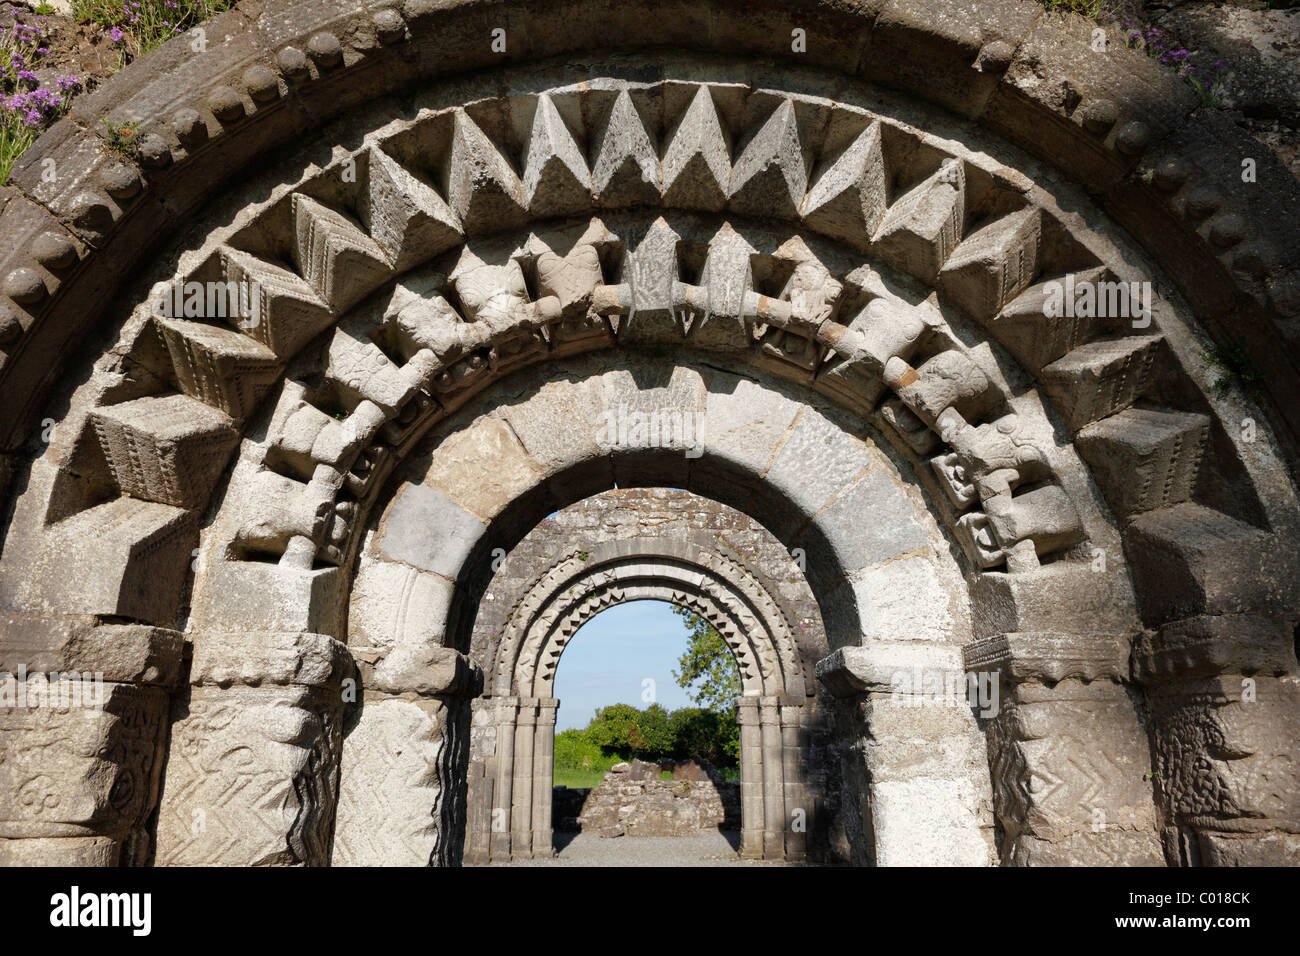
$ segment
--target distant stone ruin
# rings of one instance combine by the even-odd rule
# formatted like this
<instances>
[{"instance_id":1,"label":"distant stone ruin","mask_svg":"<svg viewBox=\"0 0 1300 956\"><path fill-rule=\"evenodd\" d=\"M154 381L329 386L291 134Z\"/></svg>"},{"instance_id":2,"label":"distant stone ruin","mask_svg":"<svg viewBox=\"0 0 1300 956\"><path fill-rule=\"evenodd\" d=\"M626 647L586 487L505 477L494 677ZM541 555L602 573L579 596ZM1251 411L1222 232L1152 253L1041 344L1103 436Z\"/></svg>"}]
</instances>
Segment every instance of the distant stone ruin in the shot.
<instances>
[{"instance_id":1,"label":"distant stone ruin","mask_svg":"<svg viewBox=\"0 0 1300 956\"><path fill-rule=\"evenodd\" d=\"M602 837L662 837L691 836L702 830L740 830L740 784L726 782L723 775L705 761L651 763L634 760L614 765L597 788L566 791L557 787L557 831L593 832ZM663 771L671 771L672 779L662 780Z\"/></svg>"}]
</instances>

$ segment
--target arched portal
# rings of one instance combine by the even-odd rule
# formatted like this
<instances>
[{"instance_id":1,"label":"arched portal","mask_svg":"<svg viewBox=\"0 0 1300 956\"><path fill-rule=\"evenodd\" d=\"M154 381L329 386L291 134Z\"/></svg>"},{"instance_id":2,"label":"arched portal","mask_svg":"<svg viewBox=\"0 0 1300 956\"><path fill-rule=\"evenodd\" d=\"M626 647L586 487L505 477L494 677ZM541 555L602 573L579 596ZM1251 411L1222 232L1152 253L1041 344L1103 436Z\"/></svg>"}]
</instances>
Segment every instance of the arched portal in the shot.
<instances>
[{"instance_id":1,"label":"arched portal","mask_svg":"<svg viewBox=\"0 0 1300 956\"><path fill-rule=\"evenodd\" d=\"M522 69L511 74L480 42L486 6L296 7L282 16L231 14L228 42L206 54L147 58L97 94L97 110L145 124L139 165L104 153L89 121L70 120L26 156L5 210L3 470L12 490L0 574L10 669L101 664L114 701L97 732L114 746L80 746L60 721L6 724L5 853L71 861L326 862L349 749L378 713L423 735L424 858L453 862L464 809L467 705L482 680L463 653L494 548L509 549L544 513L618 484L686 487L758 514L784 545L803 548L831 646L818 680L861 705L855 740L863 857L885 862L952 850L962 863L992 857L978 807L990 786L1007 862L1154 860L1175 862L1265 860L1295 831L1300 787L1264 768L1295 763L1294 568L1273 560L1297 529L1294 487L1285 463L1294 432L1292 353L1269 311L1293 312L1294 269L1267 252L1300 218L1239 189L1233 133L1194 115L1191 93L1151 75L1139 53L1105 59L1030 2L973 22L954 1L914 14L808 1L750 11L709 4L644 24L638 3L601 4L590 31L557 28L552 3L519 3ZM925 720L884 708L896 664L997 670L1010 686L984 744L970 716ZM1204 330L1239 323L1270 382L1264 407L1213 394L1199 356ZM1164 280L1173 284L1135 324L1045 311L1053 285ZM257 314L154 314L147 286L168 280L256 287ZM545 58L608 45L612 19L647 50L636 57ZM779 43L800 16L823 55L810 70ZM889 584L914 577L945 596L916 611ZM409 614L357 609L399 579ZM896 748L929 736L953 743L910 766ZM908 814L921 805L940 830L982 838L932 841ZM79 175L42 180L42 160L81 157ZM1039 82L1047 61L1069 75L1070 98ZM1250 709L1233 689L1246 676L1262 688ZM481 66L497 72L444 82L437 73ZM189 829L196 806L210 810L206 832ZM370 698L348 702L344 684L358 680Z\"/></svg>"},{"instance_id":2,"label":"arched portal","mask_svg":"<svg viewBox=\"0 0 1300 956\"><path fill-rule=\"evenodd\" d=\"M791 628L776 599L738 564L682 539L642 539L594 546L592 551L567 555L534 584L512 614L501 643L491 680L498 734L493 768L470 777L492 779L495 795L485 795L487 808L511 806L512 827L491 846L492 814L469 815L469 858L551 853L551 767L556 702L553 692L555 673L565 646L583 625L602 610L627 601L654 599L689 608L714 625L734 654L741 676L742 855L755 857L803 859L808 807L799 773L784 775L785 768L798 768L811 700L804 683L816 660L799 658ZM794 830L785 822L793 815L800 823ZM796 751L786 758L786 746Z\"/></svg>"}]
</instances>

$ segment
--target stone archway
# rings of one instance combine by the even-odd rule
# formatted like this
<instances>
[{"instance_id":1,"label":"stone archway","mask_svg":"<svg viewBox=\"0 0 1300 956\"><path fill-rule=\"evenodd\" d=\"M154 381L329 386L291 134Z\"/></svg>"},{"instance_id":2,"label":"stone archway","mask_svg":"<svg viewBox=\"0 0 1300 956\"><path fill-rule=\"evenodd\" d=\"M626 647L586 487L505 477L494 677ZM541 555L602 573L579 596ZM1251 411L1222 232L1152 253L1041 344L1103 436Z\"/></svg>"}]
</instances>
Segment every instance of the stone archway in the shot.
<instances>
[{"instance_id":1,"label":"stone archway","mask_svg":"<svg viewBox=\"0 0 1300 956\"><path fill-rule=\"evenodd\" d=\"M76 119L41 141L15 175L26 192L5 205L6 264L4 467L14 495L0 566L6 661L25 668L99 664L122 708L100 731L123 744L50 767L48 743L71 739L67 725L7 724L6 854L68 860L149 860L164 862L323 862L328 856L344 718L339 685L356 666L368 691L405 695L451 743L431 759L452 795L430 827L445 838L458 827L458 701L476 691L462 638L484 578L482 549L519 538L522 518L631 477L631 483L670 483L770 511L777 537L805 542L834 653L821 672L828 685L865 701L862 786L874 849L910 845L895 809L922 793L962 808L976 793L890 778L887 746L913 733L880 707L884 663L925 643L881 638L866 576L889 576L873 548L917 543L911 521L968 594L968 666L1001 670L1016 708L988 728L1006 861L1151 859L1157 822L1169 862L1271 860L1297 826L1295 765L1294 569L1270 561L1294 535L1292 352L1267 310L1289 311L1295 271L1270 253L1300 216L1264 215L1232 175L1233 133L1192 112L1189 96L1122 53L1098 66L1085 41L1026 3L1006 2L986 18L804 3L738 13L723 6L642 23L637 4L610 4L591 31L555 28L553 4L517 4L526 71L442 84L436 73L490 65L480 4L442 12L417 3L340 12L310 3L276 16L228 15L229 42L203 56L147 58L98 96L105 113L146 123L140 166L121 166ZM541 434L512 390L559 391L589 351L620 356L636 396L722 423L745 412L721 397L755 388L805 458L787 474L734 430L692 465L681 428L665 447L591 453L596 424L575 404L573 435ZM344 607L371 556L389 546L435 611L421 639L441 652L408 660L423 677L383 690L401 659L363 660L342 645ZM1136 281L1168 275L1176 285L1142 328L1085 323L1042 310L1053 280ZM1239 321L1269 381L1257 442L1238 427L1248 408L1207 390L1197 337L1227 314ZM147 279L256 283L257 314L157 316L122 276L141 260L145 237L172 236ZM579 80L546 56L605 45L612 17L638 38L748 54L744 61L650 53L633 62L592 59ZM425 440L464 462L501 464L488 481L401 487L397 474ZM1103 724L1122 765L1086 772L1081 794L1036 785L1098 755L1064 730L1083 716ZM314 143L223 201L215 185L310 128ZM432 555L385 536L402 510L437 520L444 547ZM809 71L773 44L802 16L825 56ZM853 462L861 432L888 450L889 465L840 473L818 457ZM1034 80L1051 60L1083 99L1076 115ZM866 507L901 496L907 507L882 540ZM70 159L86 173L45 184L34 173L43 158ZM104 337L69 362L58 351L98 320ZM164 746L168 755L156 835L149 824ZM658 386L636 384L642 354L661 363ZM22 446L48 410L50 446ZM1149 741L1129 700L1137 691L1151 710ZM174 690L166 743L158 687ZM883 92L872 79L922 96L929 107ZM211 810L205 834L187 831L194 808ZM1248 676L1261 688L1249 707L1235 688ZM1161 783L1133 784L1144 757ZM384 94L418 89L420 109ZM478 401L496 402L500 416L469 414ZM1097 838L1090 800L1109 812ZM253 759L229 766L232 743Z\"/></svg>"},{"instance_id":2,"label":"stone archway","mask_svg":"<svg viewBox=\"0 0 1300 956\"><path fill-rule=\"evenodd\" d=\"M815 662L798 659L791 629L776 600L741 567L708 549L677 539L594 544L593 550L570 554L547 571L515 609L502 638L492 682L498 736L492 773L471 774L471 779L491 779L498 794L514 788L512 818L516 822L490 851L493 856L550 854L551 767L556 700L552 689L562 651L581 626L601 611L628 600L661 600L693 610L715 627L735 656L742 683L739 717L741 729L742 856L804 859L807 807L799 766L810 703L803 676ZM488 834L494 832L491 810L510 802L484 791L479 814L471 812L468 837L473 859L489 859ZM786 821L793 816L801 824L792 830ZM527 826L517 825L526 813Z\"/></svg>"}]
</instances>

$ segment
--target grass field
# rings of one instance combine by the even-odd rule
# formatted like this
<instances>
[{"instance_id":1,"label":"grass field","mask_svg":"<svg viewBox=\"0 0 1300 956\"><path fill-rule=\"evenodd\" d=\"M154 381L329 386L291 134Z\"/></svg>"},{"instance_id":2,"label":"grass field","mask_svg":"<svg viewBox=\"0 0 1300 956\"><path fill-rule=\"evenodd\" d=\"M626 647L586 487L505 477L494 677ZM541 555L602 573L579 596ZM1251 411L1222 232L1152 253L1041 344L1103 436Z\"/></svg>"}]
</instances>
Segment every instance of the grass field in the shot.
<instances>
[{"instance_id":1,"label":"grass field","mask_svg":"<svg viewBox=\"0 0 1300 956\"><path fill-rule=\"evenodd\" d=\"M576 768L555 766L553 772L553 786L566 786L571 789L592 788L599 786L610 766L621 761L622 758L614 757L609 760L608 765L598 769ZM723 777L730 782L739 781L740 777L738 768L722 768ZM660 773L662 779L668 780L672 779L671 773L665 771Z\"/></svg>"}]
</instances>

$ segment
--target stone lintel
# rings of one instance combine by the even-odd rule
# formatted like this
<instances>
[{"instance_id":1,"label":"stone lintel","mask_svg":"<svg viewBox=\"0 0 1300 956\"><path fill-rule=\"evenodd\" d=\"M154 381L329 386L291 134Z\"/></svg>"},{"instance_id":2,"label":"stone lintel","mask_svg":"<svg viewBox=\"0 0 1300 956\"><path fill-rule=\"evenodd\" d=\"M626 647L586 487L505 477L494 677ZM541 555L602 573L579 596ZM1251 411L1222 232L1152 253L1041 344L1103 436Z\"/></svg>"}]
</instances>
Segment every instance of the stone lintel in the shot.
<instances>
[{"instance_id":1,"label":"stone lintel","mask_svg":"<svg viewBox=\"0 0 1300 956\"><path fill-rule=\"evenodd\" d=\"M355 665L345 645L323 634L279 631L215 631L192 635L193 653L190 675L191 685L214 685L226 687L231 685L260 686L265 684L336 688L355 671Z\"/></svg>"},{"instance_id":2,"label":"stone lintel","mask_svg":"<svg viewBox=\"0 0 1300 956\"><path fill-rule=\"evenodd\" d=\"M967 670L973 672L997 670L1014 683L1030 681L1056 682L1070 678L1091 681L1101 679L1124 681L1128 679L1130 642L1124 635L1089 633L1062 633L1045 631L1007 633L964 645L963 656Z\"/></svg>"},{"instance_id":3,"label":"stone lintel","mask_svg":"<svg viewBox=\"0 0 1300 956\"><path fill-rule=\"evenodd\" d=\"M1286 621L1275 616L1243 615L1202 615L1166 624L1156 631L1143 633L1135 642L1132 655L1133 676L1139 683L1151 685L1172 681L1212 677L1223 674L1279 676L1297 674L1297 660L1291 631Z\"/></svg>"},{"instance_id":4,"label":"stone lintel","mask_svg":"<svg viewBox=\"0 0 1300 956\"><path fill-rule=\"evenodd\" d=\"M897 642L877 641L864 646L841 647L817 663L816 670L817 679L837 697L850 697L874 693L898 693L921 694L927 692L928 678L936 673L957 674L963 673L960 649L954 645L940 645L915 642Z\"/></svg>"},{"instance_id":5,"label":"stone lintel","mask_svg":"<svg viewBox=\"0 0 1300 956\"><path fill-rule=\"evenodd\" d=\"M39 618L0 613L0 673L94 673L109 682L173 686L179 678L185 642L183 635L173 630L145 625L98 625L90 618Z\"/></svg>"}]
</instances>

